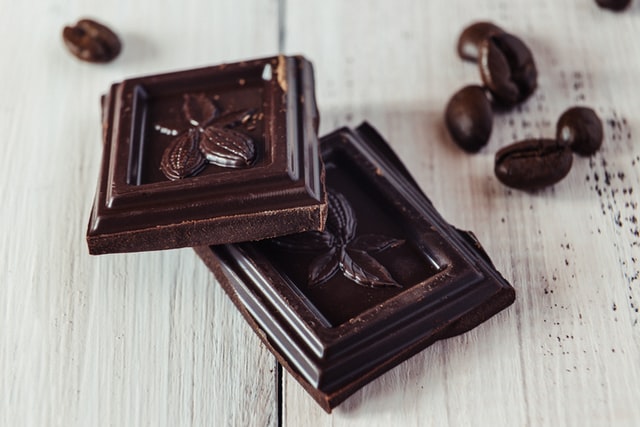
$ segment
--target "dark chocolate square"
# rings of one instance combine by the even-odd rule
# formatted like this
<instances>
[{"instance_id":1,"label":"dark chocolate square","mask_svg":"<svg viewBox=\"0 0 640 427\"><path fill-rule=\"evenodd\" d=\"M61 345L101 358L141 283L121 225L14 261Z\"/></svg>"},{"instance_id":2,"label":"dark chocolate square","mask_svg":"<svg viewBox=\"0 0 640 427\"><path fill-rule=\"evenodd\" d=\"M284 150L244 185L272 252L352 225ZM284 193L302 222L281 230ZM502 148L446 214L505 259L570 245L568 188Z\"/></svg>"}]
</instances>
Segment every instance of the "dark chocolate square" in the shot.
<instances>
[{"instance_id":1,"label":"dark chocolate square","mask_svg":"<svg viewBox=\"0 0 640 427\"><path fill-rule=\"evenodd\" d=\"M87 233L88 248L92 254L151 250L255 240L308 230L322 230L326 214L326 197L323 184L324 172L318 151L317 127L318 117L315 103L312 65L303 58L278 56L271 58L126 80L113 86L103 101L104 150L99 184Z\"/></svg>"},{"instance_id":2,"label":"dark chocolate square","mask_svg":"<svg viewBox=\"0 0 640 427\"><path fill-rule=\"evenodd\" d=\"M371 126L364 124L355 130L341 129L321 139L322 155L325 163L329 210L325 231L303 233L260 242L195 248L248 321L279 360L327 412L371 380L434 342L469 330L511 304L516 296L514 290L495 269L473 234L456 229L442 218L386 143Z\"/></svg>"}]
</instances>

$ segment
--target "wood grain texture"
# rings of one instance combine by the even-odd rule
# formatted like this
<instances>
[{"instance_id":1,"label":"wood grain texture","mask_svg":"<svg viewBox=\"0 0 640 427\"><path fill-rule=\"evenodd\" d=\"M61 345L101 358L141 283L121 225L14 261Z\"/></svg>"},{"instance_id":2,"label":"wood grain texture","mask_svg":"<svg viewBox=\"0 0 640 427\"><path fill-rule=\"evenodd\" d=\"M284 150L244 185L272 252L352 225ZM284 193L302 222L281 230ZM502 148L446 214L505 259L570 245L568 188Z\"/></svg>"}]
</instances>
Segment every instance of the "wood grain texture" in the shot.
<instances>
[{"instance_id":1,"label":"wood grain texture","mask_svg":"<svg viewBox=\"0 0 640 427\"><path fill-rule=\"evenodd\" d=\"M285 378L284 425L550 425L637 425L640 420L640 382L638 259L640 255L637 218L639 172L638 147L634 135L640 124L640 102L633 94L640 71L638 39L630 36L640 27L640 3L620 15L602 10L591 1L493 1L477 2L456 0L445 2L325 1L312 6L291 1L286 5L286 52L303 52L315 63L322 133L346 124L354 126L367 119L385 135L439 210L455 225L475 232L500 271L515 285L518 295L515 305L474 331L433 346L369 385L339 407L331 417L324 416L290 377ZM531 99L511 112L496 115L491 143L476 155L466 154L453 145L443 127L442 113L449 97L463 85L481 82L476 65L458 59L455 49L457 38L464 26L476 20L490 20L524 39L533 51L540 71L539 88ZM500 147L524 137L554 137L556 119L567 108L576 104L592 106L601 115L606 127L604 148L592 158L575 158L571 173L561 184L534 194L512 191L502 186L493 176L493 156Z\"/></svg>"},{"instance_id":2,"label":"wood grain texture","mask_svg":"<svg viewBox=\"0 0 640 427\"><path fill-rule=\"evenodd\" d=\"M635 90L640 72L640 0L624 13L603 12L591 0L490 0L306 1L136 2L60 1L15 2L0 0L0 148L0 426L61 426L336 425L637 426L640 422L639 235L640 155L636 134L640 128L640 102ZM475 330L433 346L362 389L327 416L288 375L284 378L281 403L278 398L275 360L262 346L192 250L90 257L83 238L97 178L100 153L99 97L111 83L130 77L273 54L281 46L288 53L302 53L314 62L322 133L367 119L384 134L446 219L476 233L497 266L518 291L516 304ZM465 24L487 18L524 39L534 52L540 73L539 88L533 97L516 110L496 116L490 144L476 155L465 154L452 144L443 128L442 111L449 97L463 85L481 81L476 67L456 57L455 40ZM575 158L573 170L561 184L535 194L509 191L493 178L493 154L506 143L529 136L554 136L556 119L569 105L593 106L605 122L604 148L592 158ZM80 63L65 51L59 35L63 26L88 15L111 25L124 39L123 56L104 66Z\"/></svg>"},{"instance_id":3,"label":"wood grain texture","mask_svg":"<svg viewBox=\"0 0 640 427\"><path fill-rule=\"evenodd\" d=\"M3 154L0 158L1 227L0 240L0 426L150 426L277 425L275 359L263 348L192 250L93 257L89 256L84 236L97 179L101 142L99 99L112 83L127 77L273 54L278 47L276 2L237 1L219 5L203 2L193 4L146 2L87 2L43 1L33 4L0 0L0 56L2 75L0 82L0 130ZM63 27L86 15L102 20L119 33L124 43L122 57L104 66L82 63L66 52L60 36Z\"/></svg>"}]
</instances>

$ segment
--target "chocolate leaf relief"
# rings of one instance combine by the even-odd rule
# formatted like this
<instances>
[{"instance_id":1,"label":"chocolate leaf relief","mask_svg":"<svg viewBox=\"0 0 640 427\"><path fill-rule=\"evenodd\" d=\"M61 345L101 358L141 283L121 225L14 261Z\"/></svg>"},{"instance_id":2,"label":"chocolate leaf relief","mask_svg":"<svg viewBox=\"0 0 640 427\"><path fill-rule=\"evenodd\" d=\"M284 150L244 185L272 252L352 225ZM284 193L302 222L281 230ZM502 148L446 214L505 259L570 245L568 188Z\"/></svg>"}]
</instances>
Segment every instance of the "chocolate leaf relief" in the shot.
<instances>
[{"instance_id":1,"label":"chocolate leaf relief","mask_svg":"<svg viewBox=\"0 0 640 427\"><path fill-rule=\"evenodd\" d=\"M256 151L253 139L248 135L229 129L210 126L202 130L202 137L200 140L200 149L208 161L219 166L235 168L242 168L251 166L256 157Z\"/></svg>"},{"instance_id":2,"label":"chocolate leaf relief","mask_svg":"<svg viewBox=\"0 0 640 427\"><path fill-rule=\"evenodd\" d=\"M340 266L345 276L346 277L361 285L371 287L384 287L388 286L401 287L392 277L388 270L374 258L364 251L352 250L347 249L342 251L340 262Z\"/></svg>"},{"instance_id":3,"label":"chocolate leaf relief","mask_svg":"<svg viewBox=\"0 0 640 427\"><path fill-rule=\"evenodd\" d=\"M390 249L403 244L404 240L376 234L365 234L356 237L356 230L357 224L355 212L344 195L329 189L328 194L329 209L326 230L322 232L313 231L271 239L272 243L286 250L301 253L321 253L311 261L308 270L308 287L315 287L323 284L330 280L338 271L342 270L343 276L359 285L376 288L383 287L403 287L395 281L388 270L370 254Z\"/></svg>"},{"instance_id":4,"label":"chocolate leaf relief","mask_svg":"<svg viewBox=\"0 0 640 427\"><path fill-rule=\"evenodd\" d=\"M272 240L274 244L288 250L304 253L311 253L329 250L334 246L334 239L333 235L327 232L309 231L310 232L299 233L291 235L279 237Z\"/></svg>"},{"instance_id":5,"label":"chocolate leaf relief","mask_svg":"<svg viewBox=\"0 0 640 427\"><path fill-rule=\"evenodd\" d=\"M187 120L194 126L204 126L219 115L219 110L213 101L205 93L201 93L197 94L184 94L183 112Z\"/></svg>"},{"instance_id":6,"label":"chocolate leaf relief","mask_svg":"<svg viewBox=\"0 0 640 427\"><path fill-rule=\"evenodd\" d=\"M381 235L369 234L357 236L349 246L352 249L368 252L378 252L398 246L404 243L404 240L396 239Z\"/></svg>"},{"instance_id":7,"label":"chocolate leaf relief","mask_svg":"<svg viewBox=\"0 0 640 427\"><path fill-rule=\"evenodd\" d=\"M200 151L199 146L200 133L193 129L189 129L188 131L181 134L174 138L164 152L161 161L160 168L167 178L171 180L181 179L196 174L202 170L206 163L206 160Z\"/></svg>"},{"instance_id":8,"label":"chocolate leaf relief","mask_svg":"<svg viewBox=\"0 0 640 427\"><path fill-rule=\"evenodd\" d=\"M341 193L333 192L328 192L328 214L326 227L329 232L333 233L341 244L345 244L352 240L355 234L357 223L354 211L348 201Z\"/></svg>"},{"instance_id":9,"label":"chocolate leaf relief","mask_svg":"<svg viewBox=\"0 0 640 427\"><path fill-rule=\"evenodd\" d=\"M188 131L171 141L164 156L160 168L168 178L173 180L195 175L202 170L207 161L218 166L232 168L244 168L252 166L257 156L257 152L254 140L248 135L232 129L240 126L253 130L259 117L254 109L239 110L220 116L220 109L212 98L203 93L183 95L182 111L191 126ZM171 136L178 134L177 130L157 124L153 128L161 133ZM199 157L194 153L186 154L187 145L191 146L185 138L192 142L197 139L197 148L201 153ZM181 146L179 156L173 155L175 165L171 163L169 151L176 149L176 144ZM197 167L187 162L187 158L193 160L198 159ZM200 166L200 157L206 161ZM188 165L194 166L192 171Z\"/></svg>"},{"instance_id":10,"label":"chocolate leaf relief","mask_svg":"<svg viewBox=\"0 0 640 427\"><path fill-rule=\"evenodd\" d=\"M340 261L339 252L336 248L332 248L331 250L316 257L310 264L309 268L308 287L316 287L326 282L340 270Z\"/></svg>"}]
</instances>

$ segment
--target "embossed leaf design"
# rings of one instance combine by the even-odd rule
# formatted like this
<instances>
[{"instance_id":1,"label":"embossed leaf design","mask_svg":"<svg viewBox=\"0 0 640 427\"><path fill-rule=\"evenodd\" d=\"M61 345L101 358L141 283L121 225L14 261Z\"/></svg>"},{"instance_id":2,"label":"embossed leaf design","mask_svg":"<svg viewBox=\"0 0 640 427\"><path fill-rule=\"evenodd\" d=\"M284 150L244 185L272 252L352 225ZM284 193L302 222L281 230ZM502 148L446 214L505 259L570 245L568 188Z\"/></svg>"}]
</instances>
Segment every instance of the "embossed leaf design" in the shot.
<instances>
[{"instance_id":1,"label":"embossed leaf design","mask_svg":"<svg viewBox=\"0 0 640 427\"><path fill-rule=\"evenodd\" d=\"M204 126L219 115L219 110L212 99L204 93L198 94L185 94L183 104L183 112L187 120L194 126Z\"/></svg>"},{"instance_id":2,"label":"embossed leaf design","mask_svg":"<svg viewBox=\"0 0 640 427\"><path fill-rule=\"evenodd\" d=\"M334 236L328 232L308 231L310 232L299 233L287 236L283 236L273 239L273 243L283 248L293 251L304 253L311 253L329 250L334 246Z\"/></svg>"},{"instance_id":3,"label":"embossed leaf design","mask_svg":"<svg viewBox=\"0 0 640 427\"><path fill-rule=\"evenodd\" d=\"M371 287L383 287L387 286L402 287L392 277L386 268L366 252L362 251L348 249L342 252L340 262L340 266L345 276L350 279L361 285Z\"/></svg>"},{"instance_id":4,"label":"embossed leaf design","mask_svg":"<svg viewBox=\"0 0 640 427\"><path fill-rule=\"evenodd\" d=\"M386 236L373 234L367 234L356 237L349 247L356 250L371 252L378 252L398 246L404 243L404 240L391 238Z\"/></svg>"},{"instance_id":5,"label":"embossed leaf design","mask_svg":"<svg viewBox=\"0 0 640 427\"><path fill-rule=\"evenodd\" d=\"M328 214L326 226L328 231L332 233L338 240L340 244L345 244L352 240L355 235L356 225L357 224L355 214L351 206L345 197L341 193L333 192L328 192Z\"/></svg>"},{"instance_id":6,"label":"embossed leaf design","mask_svg":"<svg viewBox=\"0 0 640 427\"><path fill-rule=\"evenodd\" d=\"M404 240L392 238L387 236L374 234L366 234L356 237L357 220L353 209L345 196L340 193L330 190L328 194L329 209L326 228L325 232L308 232L272 239L273 243L287 250L304 253L321 253L310 262L308 273L308 287L315 287L325 283L341 270L344 276L350 280L362 286L375 288L388 287L402 287L393 278L388 270L370 254L383 251L403 244Z\"/></svg>"},{"instance_id":7,"label":"embossed leaf design","mask_svg":"<svg viewBox=\"0 0 640 427\"><path fill-rule=\"evenodd\" d=\"M326 282L338 272L340 268L339 257L339 252L336 248L332 248L331 250L316 257L311 263L309 267L309 274L308 283L309 287L316 287Z\"/></svg>"},{"instance_id":8,"label":"embossed leaf design","mask_svg":"<svg viewBox=\"0 0 640 427\"><path fill-rule=\"evenodd\" d=\"M194 175L201 171L207 161L222 167L239 168L250 167L255 161L257 152L254 140L248 135L231 129L242 125L255 127L256 109L238 110L220 117L220 110L213 99L204 93L183 94L183 114L192 126L187 132L172 140L164 155L160 167L168 178L174 180ZM155 125L156 130L167 135L176 135L179 131L160 125ZM200 157L190 151L196 139ZM206 162L200 165L201 158Z\"/></svg>"},{"instance_id":9,"label":"embossed leaf design","mask_svg":"<svg viewBox=\"0 0 640 427\"><path fill-rule=\"evenodd\" d=\"M200 149L208 161L214 164L225 167L240 168L251 166L256 156L256 151L253 139L248 135L229 129L210 126L203 130L200 142Z\"/></svg>"},{"instance_id":10,"label":"embossed leaf design","mask_svg":"<svg viewBox=\"0 0 640 427\"><path fill-rule=\"evenodd\" d=\"M174 138L164 152L161 161L160 168L167 178L174 180L181 179L196 174L202 170L206 163L206 160L200 151L199 146L200 133L193 129L190 129L186 132L181 134Z\"/></svg>"}]
</instances>

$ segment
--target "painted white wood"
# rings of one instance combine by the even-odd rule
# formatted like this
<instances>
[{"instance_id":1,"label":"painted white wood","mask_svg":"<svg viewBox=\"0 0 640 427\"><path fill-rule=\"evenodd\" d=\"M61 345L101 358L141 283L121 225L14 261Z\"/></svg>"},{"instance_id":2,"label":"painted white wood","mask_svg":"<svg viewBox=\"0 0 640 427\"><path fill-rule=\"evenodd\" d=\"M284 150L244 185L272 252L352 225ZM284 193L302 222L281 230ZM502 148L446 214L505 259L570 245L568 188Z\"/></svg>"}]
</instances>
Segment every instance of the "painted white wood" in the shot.
<instances>
[{"instance_id":1,"label":"painted white wood","mask_svg":"<svg viewBox=\"0 0 640 427\"><path fill-rule=\"evenodd\" d=\"M279 2L283 6L285 51L306 54L315 64L322 133L367 119L384 134L444 216L457 226L475 231L498 267L519 291L515 305L468 334L436 344L364 388L329 415L324 414L295 381L284 375L282 425L437 425L634 426L640 423L639 245L638 220L640 149L635 141L640 124L640 103L635 90L640 72L640 1L622 15L600 10L589 0L489 1L335 1L116 2L44 0L30 3L0 0L0 280L0 426L104 426L277 425L276 365L192 250L90 257L83 240L100 158L99 97L111 83L127 77L273 54L278 48ZM451 144L442 126L442 111L450 95L463 85L480 81L475 66L457 59L454 42L466 23L488 18L523 38L535 53L540 75L538 92L519 109L496 117L491 143L477 155L467 155ZM508 191L492 177L493 155L498 148L517 138L553 135L557 116L575 103L594 107L606 123L605 146L593 159L575 158L572 172L561 184L536 194ZM61 27L83 16L93 16L111 25L125 40L123 56L109 65L82 64L66 53L60 39Z\"/></svg>"},{"instance_id":2,"label":"painted white wood","mask_svg":"<svg viewBox=\"0 0 640 427\"><path fill-rule=\"evenodd\" d=\"M101 145L99 100L110 84L128 77L274 54L278 40L276 2L236 1L218 5L213 2L44 1L18 2L0 0L0 129L2 153L0 161L0 426L160 426L275 425L277 421L275 359L265 350L192 250L188 249L154 253L89 257L84 237L97 177ZM121 35L124 45L122 56L109 65L83 64L67 53L61 39L62 27L84 16L92 16L108 24Z\"/></svg>"},{"instance_id":3,"label":"painted white wood","mask_svg":"<svg viewBox=\"0 0 640 427\"><path fill-rule=\"evenodd\" d=\"M635 35L640 27L640 3L620 15L598 9L593 1L454 1L359 1L287 2L285 52L304 52L315 64L322 133L367 119L385 135L439 210L455 225L475 232L500 271L513 283L518 292L516 304L470 333L437 344L365 387L327 417L289 375L284 382L284 425L439 425L632 426L640 424L640 347L638 260L640 256L637 216L640 159L636 133L640 127L640 102L635 94L640 70L640 41ZM539 90L519 109L496 116L490 144L476 155L466 154L453 145L443 127L442 112L450 96L463 85L481 82L476 66L458 59L455 49L458 34L470 22L487 19L522 37L534 52L539 71ZM554 137L556 120L567 107L580 104L594 107L606 124L604 148L591 159L576 157L570 175L558 185L535 194L507 190L493 176L493 155L503 145L524 137Z\"/></svg>"}]
</instances>

